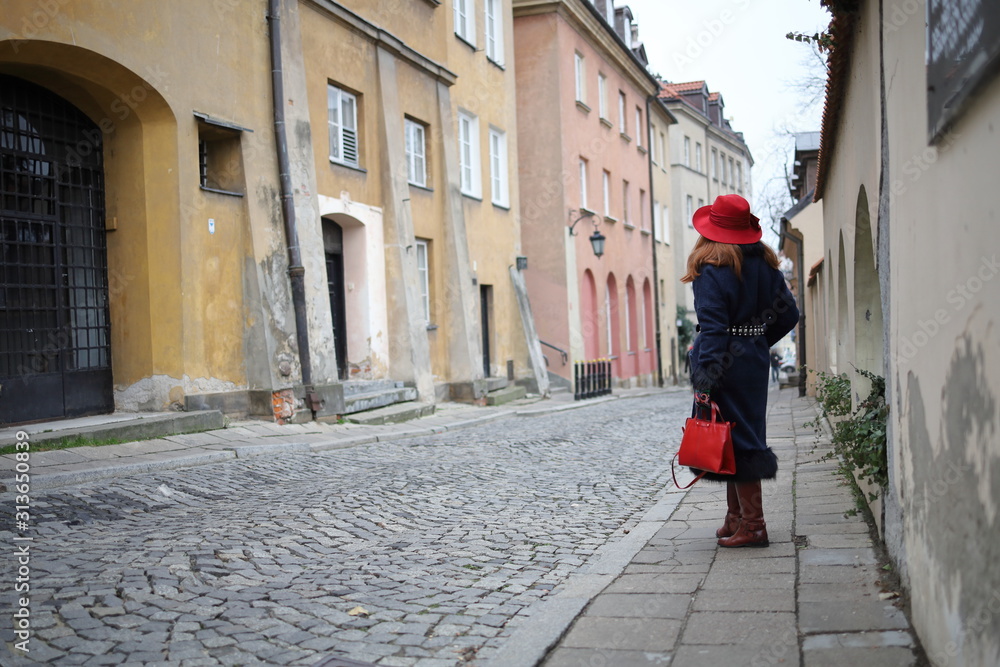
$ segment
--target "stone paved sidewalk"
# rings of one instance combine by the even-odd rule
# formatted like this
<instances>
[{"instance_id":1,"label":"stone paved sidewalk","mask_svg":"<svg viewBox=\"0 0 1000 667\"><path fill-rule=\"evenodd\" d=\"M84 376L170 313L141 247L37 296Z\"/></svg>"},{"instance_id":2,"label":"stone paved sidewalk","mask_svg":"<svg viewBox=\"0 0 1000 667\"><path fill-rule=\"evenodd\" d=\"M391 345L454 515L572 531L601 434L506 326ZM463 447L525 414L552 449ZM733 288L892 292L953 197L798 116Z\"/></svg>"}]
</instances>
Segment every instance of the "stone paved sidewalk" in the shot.
<instances>
[{"instance_id":1,"label":"stone paved sidewalk","mask_svg":"<svg viewBox=\"0 0 1000 667\"><path fill-rule=\"evenodd\" d=\"M771 546L765 549L718 549L714 534L725 512L725 487L698 482L665 524L630 561L620 576L597 594L542 663L547 667L670 665L674 667L756 666L771 665L818 667L839 665L898 666L922 664L922 655L906 616L884 592L868 526L862 517L844 515L856 506L850 487L837 472L835 462L820 460L829 449L829 437L820 438L803 424L816 416L812 404L792 389L771 393L768 421L769 440L782 462L778 478L764 484L765 512ZM492 664L500 665L520 664L511 649ZM516 634L508 646L518 643Z\"/></svg>"}]
</instances>

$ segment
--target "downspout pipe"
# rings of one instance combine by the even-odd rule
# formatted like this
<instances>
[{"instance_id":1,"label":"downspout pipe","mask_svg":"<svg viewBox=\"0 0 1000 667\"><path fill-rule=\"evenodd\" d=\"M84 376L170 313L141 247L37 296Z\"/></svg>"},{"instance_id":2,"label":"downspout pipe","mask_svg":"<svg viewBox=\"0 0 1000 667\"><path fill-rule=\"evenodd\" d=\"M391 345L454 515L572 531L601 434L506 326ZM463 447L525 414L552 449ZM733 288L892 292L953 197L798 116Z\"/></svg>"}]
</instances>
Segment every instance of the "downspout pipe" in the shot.
<instances>
[{"instance_id":1,"label":"downspout pipe","mask_svg":"<svg viewBox=\"0 0 1000 667\"><path fill-rule=\"evenodd\" d=\"M295 321L296 335L302 382L305 389L307 407L314 413L318 408L318 399L312 383L305 291L305 274L298 237L289 163L284 101L283 72L281 48L280 11L281 0L268 0L268 19L272 76L272 90L275 137L279 169L281 206L289 264L288 270Z\"/></svg>"},{"instance_id":2,"label":"downspout pipe","mask_svg":"<svg viewBox=\"0 0 1000 667\"><path fill-rule=\"evenodd\" d=\"M646 116L647 124L646 135L650 150L647 154L647 162L649 177L649 186L650 192L649 203L651 210L651 227L653 271L654 316L655 320L655 343L657 376L656 380L657 386L664 386L662 359L661 339L660 302L657 257L657 232L655 223L656 217L656 210L653 167L651 158L655 140L652 134L651 112L652 108L652 101L655 96L648 96L646 102Z\"/></svg>"}]
</instances>

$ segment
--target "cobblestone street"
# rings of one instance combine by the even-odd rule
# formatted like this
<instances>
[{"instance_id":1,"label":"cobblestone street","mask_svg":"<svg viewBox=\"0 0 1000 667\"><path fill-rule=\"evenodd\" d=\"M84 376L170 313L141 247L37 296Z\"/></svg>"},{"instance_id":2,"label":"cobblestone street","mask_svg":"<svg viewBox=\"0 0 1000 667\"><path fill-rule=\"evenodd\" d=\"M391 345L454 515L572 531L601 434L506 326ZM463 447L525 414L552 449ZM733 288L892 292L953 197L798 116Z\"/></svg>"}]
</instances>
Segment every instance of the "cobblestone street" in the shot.
<instances>
[{"instance_id":1,"label":"cobblestone street","mask_svg":"<svg viewBox=\"0 0 1000 667\"><path fill-rule=\"evenodd\" d=\"M671 489L668 453L676 446L690 398L680 392L598 404L545 417L512 417L465 430L326 452L257 457L38 492L32 506L31 613L33 634L29 658L10 663L208 665L265 663L310 665L331 654L382 665L449 666L487 660L548 595L608 543L620 539L634 520ZM5 581L14 579L14 560L4 560ZM2 620L5 643L12 640L9 615ZM13 608L9 587L3 607Z\"/></svg>"}]
</instances>

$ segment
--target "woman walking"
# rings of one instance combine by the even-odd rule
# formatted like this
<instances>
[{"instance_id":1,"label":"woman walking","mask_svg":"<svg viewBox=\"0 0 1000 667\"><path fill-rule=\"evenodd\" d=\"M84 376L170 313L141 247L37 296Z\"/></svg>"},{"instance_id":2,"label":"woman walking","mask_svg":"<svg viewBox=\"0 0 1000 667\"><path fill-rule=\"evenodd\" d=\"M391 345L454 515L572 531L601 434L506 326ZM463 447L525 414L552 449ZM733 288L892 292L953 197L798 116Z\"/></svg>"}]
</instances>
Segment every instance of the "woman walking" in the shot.
<instances>
[{"instance_id":1,"label":"woman walking","mask_svg":"<svg viewBox=\"0 0 1000 667\"><path fill-rule=\"evenodd\" d=\"M705 474L705 479L727 483L728 508L723 526L717 531L720 547L766 547L769 543L762 508L761 479L773 479L777 472L777 458L766 442L765 426L770 348L793 328L800 317L796 304L778 268L778 258L772 249L760 241L762 234L758 218L750 213L749 203L739 195L721 195L711 205L697 209L692 223L701 236L688 259L687 272L680 281L692 283L699 330L691 355L691 379L695 394L708 393L726 421L735 422L732 435L736 466L736 475Z\"/></svg>"}]
</instances>

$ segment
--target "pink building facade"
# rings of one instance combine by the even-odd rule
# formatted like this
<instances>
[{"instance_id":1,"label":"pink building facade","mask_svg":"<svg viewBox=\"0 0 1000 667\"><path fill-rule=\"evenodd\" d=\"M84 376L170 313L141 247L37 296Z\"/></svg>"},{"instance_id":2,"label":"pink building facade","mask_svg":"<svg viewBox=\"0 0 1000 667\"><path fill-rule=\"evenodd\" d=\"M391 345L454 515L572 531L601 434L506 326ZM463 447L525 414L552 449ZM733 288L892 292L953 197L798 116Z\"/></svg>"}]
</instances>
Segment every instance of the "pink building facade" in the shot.
<instances>
[{"instance_id":1,"label":"pink building facade","mask_svg":"<svg viewBox=\"0 0 1000 667\"><path fill-rule=\"evenodd\" d=\"M654 383L656 374L652 202L650 179L647 102L658 90L658 83L647 72L638 56L631 29L616 32L600 9L583 0L542 3L525 0L513 2L521 200L522 250L530 262L524 275L551 376L572 381L574 361L610 358L616 386L639 386ZM589 238L596 230L606 237L603 257L596 257ZM566 361L554 347L567 352Z\"/></svg>"}]
</instances>

